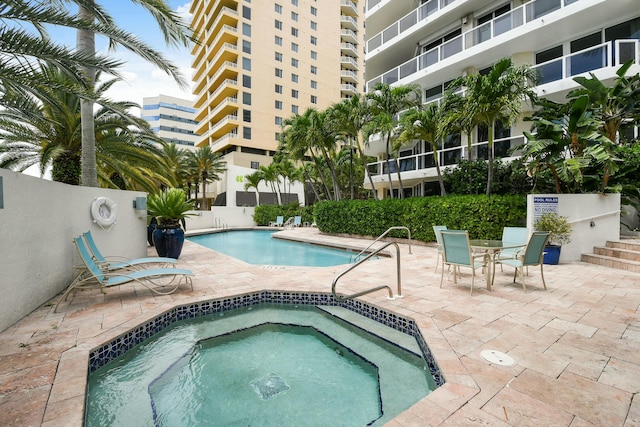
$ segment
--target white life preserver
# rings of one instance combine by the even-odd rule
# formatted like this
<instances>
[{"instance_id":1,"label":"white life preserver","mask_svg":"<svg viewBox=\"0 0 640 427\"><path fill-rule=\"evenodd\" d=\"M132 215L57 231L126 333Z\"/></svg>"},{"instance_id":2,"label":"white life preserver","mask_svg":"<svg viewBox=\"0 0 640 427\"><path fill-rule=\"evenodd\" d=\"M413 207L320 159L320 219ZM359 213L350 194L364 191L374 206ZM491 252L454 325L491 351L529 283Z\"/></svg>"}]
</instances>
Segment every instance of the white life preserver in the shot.
<instances>
[{"instance_id":1,"label":"white life preserver","mask_svg":"<svg viewBox=\"0 0 640 427\"><path fill-rule=\"evenodd\" d=\"M96 197L93 201L91 207L91 214L94 222L104 229L106 227L110 228L116 223L118 206L115 202L105 197Z\"/></svg>"}]
</instances>

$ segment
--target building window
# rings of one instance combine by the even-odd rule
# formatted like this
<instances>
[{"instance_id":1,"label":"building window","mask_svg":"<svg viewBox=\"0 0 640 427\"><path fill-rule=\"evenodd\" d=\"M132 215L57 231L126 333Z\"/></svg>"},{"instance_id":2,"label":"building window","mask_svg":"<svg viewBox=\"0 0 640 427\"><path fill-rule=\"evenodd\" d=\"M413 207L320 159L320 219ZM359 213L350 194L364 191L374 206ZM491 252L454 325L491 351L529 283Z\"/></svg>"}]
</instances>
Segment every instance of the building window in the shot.
<instances>
[{"instance_id":1,"label":"building window","mask_svg":"<svg viewBox=\"0 0 640 427\"><path fill-rule=\"evenodd\" d=\"M276 19L275 22L275 28L279 30L282 30L282 21L280 21Z\"/></svg>"},{"instance_id":2,"label":"building window","mask_svg":"<svg viewBox=\"0 0 640 427\"><path fill-rule=\"evenodd\" d=\"M292 88L291 93L292 98L298 98L299 93L298 90L293 89Z\"/></svg>"},{"instance_id":3,"label":"building window","mask_svg":"<svg viewBox=\"0 0 640 427\"><path fill-rule=\"evenodd\" d=\"M251 25L244 23L243 22L242 28L242 32L244 36L250 37L251 35Z\"/></svg>"},{"instance_id":4,"label":"building window","mask_svg":"<svg viewBox=\"0 0 640 427\"><path fill-rule=\"evenodd\" d=\"M249 127L243 127L243 138L246 139L251 139L251 128Z\"/></svg>"},{"instance_id":5,"label":"building window","mask_svg":"<svg viewBox=\"0 0 640 427\"><path fill-rule=\"evenodd\" d=\"M281 14L282 12L282 6L278 4L275 4L275 12Z\"/></svg>"},{"instance_id":6,"label":"building window","mask_svg":"<svg viewBox=\"0 0 640 427\"><path fill-rule=\"evenodd\" d=\"M294 27L292 27L291 30L291 35L295 37L298 37L298 29Z\"/></svg>"},{"instance_id":7,"label":"building window","mask_svg":"<svg viewBox=\"0 0 640 427\"><path fill-rule=\"evenodd\" d=\"M275 92L279 94L282 94L283 93L283 89L282 85L276 84L275 85Z\"/></svg>"},{"instance_id":8,"label":"building window","mask_svg":"<svg viewBox=\"0 0 640 427\"><path fill-rule=\"evenodd\" d=\"M283 105L282 101L276 100L275 103L275 108L278 110L282 110L283 106Z\"/></svg>"},{"instance_id":9,"label":"building window","mask_svg":"<svg viewBox=\"0 0 640 427\"><path fill-rule=\"evenodd\" d=\"M245 75L243 75L242 78L243 83L243 87L251 88L252 83L251 80L251 76Z\"/></svg>"},{"instance_id":10,"label":"building window","mask_svg":"<svg viewBox=\"0 0 640 427\"><path fill-rule=\"evenodd\" d=\"M293 114L298 114L299 108L297 105L292 105L291 110Z\"/></svg>"},{"instance_id":11,"label":"building window","mask_svg":"<svg viewBox=\"0 0 640 427\"><path fill-rule=\"evenodd\" d=\"M282 117L280 117L276 116L275 119L275 124L277 125L281 125L282 123Z\"/></svg>"},{"instance_id":12,"label":"building window","mask_svg":"<svg viewBox=\"0 0 640 427\"><path fill-rule=\"evenodd\" d=\"M291 65L296 68L298 67L298 60L294 58L292 58L291 61Z\"/></svg>"},{"instance_id":13,"label":"building window","mask_svg":"<svg viewBox=\"0 0 640 427\"><path fill-rule=\"evenodd\" d=\"M312 30L317 30L317 22L313 21L311 21L310 25Z\"/></svg>"},{"instance_id":14,"label":"building window","mask_svg":"<svg viewBox=\"0 0 640 427\"><path fill-rule=\"evenodd\" d=\"M317 45L317 37L315 36L311 36L310 39L311 44L313 45Z\"/></svg>"},{"instance_id":15,"label":"building window","mask_svg":"<svg viewBox=\"0 0 640 427\"><path fill-rule=\"evenodd\" d=\"M250 164L250 168L253 169L259 169L260 165L260 163L256 161L251 161Z\"/></svg>"},{"instance_id":16,"label":"building window","mask_svg":"<svg viewBox=\"0 0 640 427\"><path fill-rule=\"evenodd\" d=\"M243 92L243 104L247 105L251 105L251 93L247 92Z\"/></svg>"},{"instance_id":17,"label":"building window","mask_svg":"<svg viewBox=\"0 0 640 427\"><path fill-rule=\"evenodd\" d=\"M251 71L251 59L249 58L242 58L242 66L244 70Z\"/></svg>"},{"instance_id":18,"label":"building window","mask_svg":"<svg viewBox=\"0 0 640 427\"><path fill-rule=\"evenodd\" d=\"M315 51L311 51L311 59L313 60L317 60L317 52Z\"/></svg>"},{"instance_id":19,"label":"building window","mask_svg":"<svg viewBox=\"0 0 640 427\"><path fill-rule=\"evenodd\" d=\"M299 45L296 43L292 42L291 45L291 50L295 52L298 52L299 49Z\"/></svg>"},{"instance_id":20,"label":"building window","mask_svg":"<svg viewBox=\"0 0 640 427\"><path fill-rule=\"evenodd\" d=\"M282 69L276 68L275 71L275 76L279 78L282 78L283 74L283 73Z\"/></svg>"},{"instance_id":21,"label":"building window","mask_svg":"<svg viewBox=\"0 0 640 427\"><path fill-rule=\"evenodd\" d=\"M298 83L299 79L299 76L296 74L292 74L291 77L292 82L297 83Z\"/></svg>"},{"instance_id":22,"label":"building window","mask_svg":"<svg viewBox=\"0 0 640 427\"><path fill-rule=\"evenodd\" d=\"M245 6L243 6L242 9L242 15L244 19L250 20L251 18L251 10L249 7Z\"/></svg>"},{"instance_id":23,"label":"building window","mask_svg":"<svg viewBox=\"0 0 640 427\"><path fill-rule=\"evenodd\" d=\"M298 6L298 0L291 0L291 4L294 6Z\"/></svg>"},{"instance_id":24,"label":"building window","mask_svg":"<svg viewBox=\"0 0 640 427\"><path fill-rule=\"evenodd\" d=\"M283 57L282 53L278 52L275 52L275 60L279 62L282 62L283 58Z\"/></svg>"},{"instance_id":25,"label":"building window","mask_svg":"<svg viewBox=\"0 0 640 427\"><path fill-rule=\"evenodd\" d=\"M275 136L275 140L277 141L280 141L281 134L279 133L281 132L276 132L274 136Z\"/></svg>"},{"instance_id":26,"label":"building window","mask_svg":"<svg viewBox=\"0 0 640 427\"><path fill-rule=\"evenodd\" d=\"M313 95L311 95L310 98L312 104L317 104L317 96Z\"/></svg>"},{"instance_id":27,"label":"building window","mask_svg":"<svg viewBox=\"0 0 640 427\"><path fill-rule=\"evenodd\" d=\"M276 36L275 37L275 44L279 46L282 46L282 39L283 41L282 37Z\"/></svg>"},{"instance_id":28,"label":"building window","mask_svg":"<svg viewBox=\"0 0 640 427\"><path fill-rule=\"evenodd\" d=\"M292 12L291 13L291 19L296 22L298 21L298 13Z\"/></svg>"},{"instance_id":29,"label":"building window","mask_svg":"<svg viewBox=\"0 0 640 427\"><path fill-rule=\"evenodd\" d=\"M312 65L311 68L311 73L313 74L317 74L317 67Z\"/></svg>"},{"instance_id":30,"label":"building window","mask_svg":"<svg viewBox=\"0 0 640 427\"><path fill-rule=\"evenodd\" d=\"M242 45L242 52L250 54L251 52L251 42L246 40L243 40Z\"/></svg>"},{"instance_id":31,"label":"building window","mask_svg":"<svg viewBox=\"0 0 640 427\"><path fill-rule=\"evenodd\" d=\"M316 8L312 6L310 8L311 15L316 16L317 16L317 8Z\"/></svg>"},{"instance_id":32,"label":"building window","mask_svg":"<svg viewBox=\"0 0 640 427\"><path fill-rule=\"evenodd\" d=\"M317 89L317 81L313 80L311 80L311 88L313 89Z\"/></svg>"},{"instance_id":33,"label":"building window","mask_svg":"<svg viewBox=\"0 0 640 427\"><path fill-rule=\"evenodd\" d=\"M246 122L251 122L251 110L249 110L243 109L243 121Z\"/></svg>"}]
</instances>

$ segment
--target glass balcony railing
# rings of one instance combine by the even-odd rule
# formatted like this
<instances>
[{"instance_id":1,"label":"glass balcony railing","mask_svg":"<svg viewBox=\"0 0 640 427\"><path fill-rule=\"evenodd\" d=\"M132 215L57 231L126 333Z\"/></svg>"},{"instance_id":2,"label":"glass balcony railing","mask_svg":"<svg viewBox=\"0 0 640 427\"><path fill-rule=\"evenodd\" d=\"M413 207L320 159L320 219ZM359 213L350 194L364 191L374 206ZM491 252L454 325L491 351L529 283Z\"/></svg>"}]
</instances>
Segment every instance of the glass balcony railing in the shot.
<instances>
[{"instance_id":1,"label":"glass balcony railing","mask_svg":"<svg viewBox=\"0 0 640 427\"><path fill-rule=\"evenodd\" d=\"M488 159L488 141L483 141L472 144L472 153L470 154L465 143L459 146L440 149L437 152L435 157L432 151L398 158L398 163L400 168L400 172L408 172L435 168L436 164L435 161L436 157L441 168L455 165L463 158L470 159L468 158ZM524 135L519 135L506 138L495 139L493 145L494 157L497 159L517 155L517 153L512 153L513 150L524 143ZM392 158L391 161L383 160L367 164L367 171L369 175L374 176L385 174L389 172L393 173L397 173L397 166Z\"/></svg>"},{"instance_id":2,"label":"glass balcony railing","mask_svg":"<svg viewBox=\"0 0 640 427\"><path fill-rule=\"evenodd\" d=\"M636 63L640 63L639 52L638 48L640 41L636 39L623 39L604 43L552 60L531 67L538 72L538 85L545 84L571 77L580 74L603 68L612 67L617 67L629 60L633 60Z\"/></svg>"},{"instance_id":3,"label":"glass balcony railing","mask_svg":"<svg viewBox=\"0 0 640 427\"><path fill-rule=\"evenodd\" d=\"M371 38L367 43L367 51L371 51L394 38L443 8L455 2L455 0L429 0L412 11L399 20L392 24L384 30ZM369 0L368 5L369 9L380 2L376 1Z\"/></svg>"},{"instance_id":4,"label":"glass balcony railing","mask_svg":"<svg viewBox=\"0 0 640 427\"><path fill-rule=\"evenodd\" d=\"M534 0L494 19L468 31L402 64L367 82L367 89L380 82L391 84L414 73L436 64L443 60L487 41L541 17L554 12L580 0ZM380 44L388 41L383 39L384 31L368 42L373 42L376 37L381 36ZM437 3L440 9L444 3L449 4L456 0L445 1L441 0ZM434 0L430 0L415 11L427 6ZM394 24L399 26L402 19ZM389 35L394 33L390 30Z\"/></svg>"}]
</instances>

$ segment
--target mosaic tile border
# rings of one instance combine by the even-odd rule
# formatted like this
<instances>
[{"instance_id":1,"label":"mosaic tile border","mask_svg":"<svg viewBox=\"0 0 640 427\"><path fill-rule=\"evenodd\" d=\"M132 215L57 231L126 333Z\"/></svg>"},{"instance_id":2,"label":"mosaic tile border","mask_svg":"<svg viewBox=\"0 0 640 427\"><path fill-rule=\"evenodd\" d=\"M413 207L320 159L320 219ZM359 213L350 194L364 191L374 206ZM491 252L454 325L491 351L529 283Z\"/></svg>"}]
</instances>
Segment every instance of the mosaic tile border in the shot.
<instances>
[{"instance_id":1,"label":"mosaic tile border","mask_svg":"<svg viewBox=\"0 0 640 427\"><path fill-rule=\"evenodd\" d=\"M89 356L89 372L93 372L113 360L121 356L129 350L163 330L174 322L251 306L264 303L295 305L317 305L338 306L349 310L411 336L415 338L422 352L437 386L441 386L445 382L440 370L414 320L383 309L358 300L351 299L339 302L329 293L315 293L269 290L265 290L246 294L177 306L116 338L112 341L90 351Z\"/></svg>"}]
</instances>

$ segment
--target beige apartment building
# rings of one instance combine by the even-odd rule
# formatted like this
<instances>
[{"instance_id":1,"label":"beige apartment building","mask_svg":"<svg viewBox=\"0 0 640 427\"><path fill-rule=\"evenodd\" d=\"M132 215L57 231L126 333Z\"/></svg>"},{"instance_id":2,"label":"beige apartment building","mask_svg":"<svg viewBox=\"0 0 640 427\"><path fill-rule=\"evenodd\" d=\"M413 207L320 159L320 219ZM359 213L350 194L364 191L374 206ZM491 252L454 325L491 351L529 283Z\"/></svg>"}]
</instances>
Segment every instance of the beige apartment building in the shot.
<instances>
[{"instance_id":1,"label":"beige apartment building","mask_svg":"<svg viewBox=\"0 0 640 427\"><path fill-rule=\"evenodd\" d=\"M198 140L197 146L210 145L215 152L223 153L228 169L224 179L219 182L217 205L238 206L255 204L246 198L243 178L262 165L270 164L280 138L282 121L311 107L321 109L364 90L364 18L363 3L356 0L286 0L268 1L234 0L194 0L191 7L192 25L201 42L193 48L193 76ZM302 203L304 190L300 184L296 190ZM269 192L266 186L260 192Z\"/></svg>"}]
</instances>

